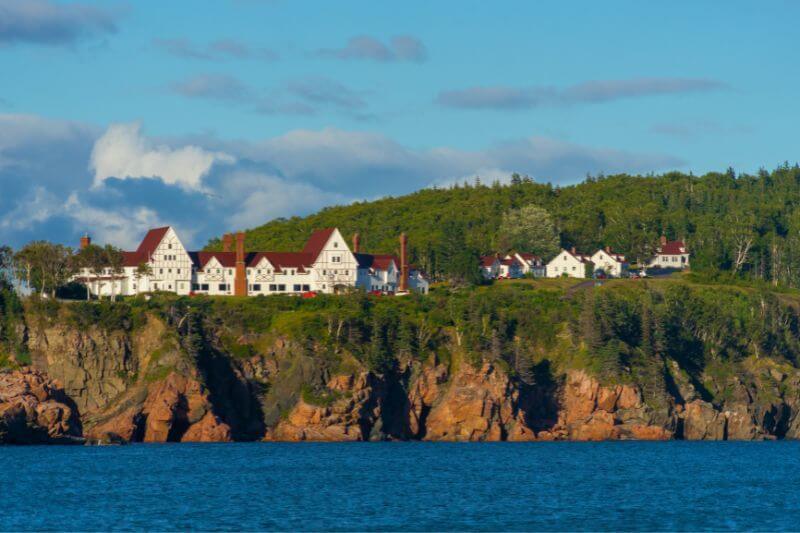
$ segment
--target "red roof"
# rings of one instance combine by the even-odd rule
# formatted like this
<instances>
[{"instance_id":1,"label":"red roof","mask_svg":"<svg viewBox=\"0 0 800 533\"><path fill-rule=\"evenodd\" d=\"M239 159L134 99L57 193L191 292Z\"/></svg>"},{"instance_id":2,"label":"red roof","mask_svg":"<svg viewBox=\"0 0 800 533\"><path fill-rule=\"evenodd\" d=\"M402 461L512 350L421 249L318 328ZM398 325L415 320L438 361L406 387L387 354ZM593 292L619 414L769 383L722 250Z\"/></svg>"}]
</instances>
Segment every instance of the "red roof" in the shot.
<instances>
[{"instance_id":1,"label":"red roof","mask_svg":"<svg viewBox=\"0 0 800 533\"><path fill-rule=\"evenodd\" d=\"M147 257L137 252L131 252L123 251L122 254L124 267L137 267L139 264L147 262Z\"/></svg>"},{"instance_id":2,"label":"red roof","mask_svg":"<svg viewBox=\"0 0 800 533\"><path fill-rule=\"evenodd\" d=\"M514 257L507 259L503 259L501 260L501 264L508 266L519 265L519 263Z\"/></svg>"},{"instance_id":3,"label":"red roof","mask_svg":"<svg viewBox=\"0 0 800 533\"><path fill-rule=\"evenodd\" d=\"M668 241L656 249L659 254L672 255L678 255L688 253L684 241Z\"/></svg>"},{"instance_id":4,"label":"red roof","mask_svg":"<svg viewBox=\"0 0 800 533\"><path fill-rule=\"evenodd\" d=\"M285 268L291 268L296 269L301 273L306 272L306 268L310 267L313 263L316 257L308 253L302 252L257 252L248 262L249 267L255 266L260 262L262 257L266 258L276 269L279 273Z\"/></svg>"},{"instance_id":5,"label":"red roof","mask_svg":"<svg viewBox=\"0 0 800 533\"><path fill-rule=\"evenodd\" d=\"M199 269L205 268L208 263L212 258L216 258L222 267L230 268L234 268L236 264L236 252L208 252L200 251L198 252L189 252L190 257L195 266Z\"/></svg>"},{"instance_id":6,"label":"red roof","mask_svg":"<svg viewBox=\"0 0 800 533\"><path fill-rule=\"evenodd\" d=\"M138 253L149 259L150 257L161 242L169 229L169 227L162 227L149 230L140 244L136 251Z\"/></svg>"},{"instance_id":7,"label":"red roof","mask_svg":"<svg viewBox=\"0 0 800 533\"><path fill-rule=\"evenodd\" d=\"M335 230L335 228L326 228L324 229L314 231L308 240L302 252L313 256L313 261L317 258Z\"/></svg>"},{"instance_id":8,"label":"red roof","mask_svg":"<svg viewBox=\"0 0 800 533\"><path fill-rule=\"evenodd\" d=\"M388 270L391 263L395 263L395 268L398 268L400 263L396 256L389 254L372 254L359 253L355 254L358 265L361 269L370 268L376 270Z\"/></svg>"},{"instance_id":9,"label":"red roof","mask_svg":"<svg viewBox=\"0 0 800 533\"><path fill-rule=\"evenodd\" d=\"M499 260L498 259L497 256L491 255L489 256L483 256L480 258L481 264L484 267L490 267L494 265L495 261Z\"/></svg>"}]
</instances>

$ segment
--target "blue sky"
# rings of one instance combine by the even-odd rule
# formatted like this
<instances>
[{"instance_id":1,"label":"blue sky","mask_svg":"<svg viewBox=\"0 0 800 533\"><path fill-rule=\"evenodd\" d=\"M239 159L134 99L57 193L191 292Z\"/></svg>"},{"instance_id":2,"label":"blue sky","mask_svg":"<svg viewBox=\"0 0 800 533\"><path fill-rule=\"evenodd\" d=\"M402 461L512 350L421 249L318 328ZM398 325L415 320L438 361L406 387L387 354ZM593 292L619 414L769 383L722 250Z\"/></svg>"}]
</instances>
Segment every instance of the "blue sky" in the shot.
<instances>
[{"instance_id":1,"label":"blue sky","mask_svg":"<svg viewBox=\"0 0 800 533\"><path fill-rule=\"evenodd\" d=\"M485 179L505 179L513 170L559 184L575 183L589 173L721 170L729 166L745 172L796 160L795 120L798 115L795 27L800 4L789 2L411 2L311 2L280 0L81 2L46 0L0 0L0 237L0 242L16 246L36 237L72 243L83 230L122 247L132 246L150 224L174 224L194 247L225 231L255 226L277 216L305 215L326 205L395 194L480 175Z\"/></svg>"}]
</instances>

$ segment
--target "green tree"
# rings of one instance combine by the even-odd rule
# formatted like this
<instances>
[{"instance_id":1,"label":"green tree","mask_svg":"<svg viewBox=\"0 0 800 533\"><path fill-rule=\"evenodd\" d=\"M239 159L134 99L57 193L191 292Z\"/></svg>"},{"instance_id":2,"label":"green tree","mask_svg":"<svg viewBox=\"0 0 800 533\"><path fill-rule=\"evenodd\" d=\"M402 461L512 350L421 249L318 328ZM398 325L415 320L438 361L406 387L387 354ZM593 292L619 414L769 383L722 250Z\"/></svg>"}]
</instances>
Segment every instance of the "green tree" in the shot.
<instances>
[{"instance_id":1,"label":"green tree","mask_svg":"<svg viewBox=\"0 0 800 533\"><path fill-rule=\"evenodd\" d=\"M504 214L498 233L498 245L504 251L515 250L533 253L546 258L554 256L559 250L559 236L552 218L546 209L536 205L528 205L519 209L510 210Z\"/></svg>"}]
</instances>

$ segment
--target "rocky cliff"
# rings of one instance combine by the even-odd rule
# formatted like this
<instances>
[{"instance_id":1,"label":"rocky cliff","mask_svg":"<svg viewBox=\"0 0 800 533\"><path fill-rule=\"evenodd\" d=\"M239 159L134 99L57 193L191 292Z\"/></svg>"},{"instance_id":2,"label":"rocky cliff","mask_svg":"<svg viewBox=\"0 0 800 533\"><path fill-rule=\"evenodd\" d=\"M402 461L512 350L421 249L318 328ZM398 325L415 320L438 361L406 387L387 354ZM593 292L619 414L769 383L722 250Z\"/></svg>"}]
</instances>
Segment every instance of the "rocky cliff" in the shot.
<instances>
[{"instance_id":1,"label":"rocky cliff","mask_svg":"<svg viewBox=\"0 0 800 533\"><path fill-rule=\"evenodd\" d=\"M482 352L466 351L456 329L442 329L435 349L393 353L374 340L388 334L373 323L370 344L336 315L300 312L300 322L259 328L240 316L236 305L226 303L221 315L169 301L169 306L148 305L134 320L77 322L70 309L94 310L91 304L72 304L47 315L30 311L18 328L26 352L0 373L0 442L167 442L416 440L439 441L667 440L800 439L800 371L786 359L753 355L734 360L709 359L701 369L667 355L649 354L644 363L632 358L629 367L612 376L593 365L594 354L562 329L557 353L550 354L541 346L526 346L519 336L504 345L490 335ZM430 330L420 328L406 346L419 346ZM528 352L535 367L508 364ZM269 320L285 320L287 311L279 310ZM475 321L478 327L486 329L486 321ZM317 335L305 334L317 326Z\"/></svg>"}]
</instances>

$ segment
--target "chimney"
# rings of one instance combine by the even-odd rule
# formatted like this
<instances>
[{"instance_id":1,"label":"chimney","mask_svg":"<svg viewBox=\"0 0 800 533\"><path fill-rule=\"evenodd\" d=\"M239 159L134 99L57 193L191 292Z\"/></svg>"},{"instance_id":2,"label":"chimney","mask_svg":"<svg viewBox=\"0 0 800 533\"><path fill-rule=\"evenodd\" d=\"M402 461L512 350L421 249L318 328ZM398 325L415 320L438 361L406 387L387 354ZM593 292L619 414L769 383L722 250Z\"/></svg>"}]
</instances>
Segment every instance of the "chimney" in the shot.
<instances>
[{"instance_id":1,"label":"chimney","mask_svg":"<svg viewBox=\"0 0 800 533\"><path fill-rule=\"evenodd\" d=\"M610 254L611 253L611 249L610 246L606 246L605 251Z\"/></svg>"},{"instance_id":2,"label":"chimney","mask_svg":"<svg viewBox=\"0 0 800 533\"><path fill-rule=\"evenodd\" d=\"M360 251L360 236L358 232L355 232L352 238L353 253L359 253Z\"/></svg>"},{"instance_id":3,"label":"chimney","mask_svg":"<svg viewBox=\"0 0 800 533\"><path fill-rule=\"evenodd\" d=\"M407 248L408 238L405 233L401 233L399 241L400 240L400 281L398 289L398 292L408 292L408 265Z\"/></svg>"},{"instance_id":4,"label":"chimney","mask_svg":"<svg viewBox=\"0 0 800 533\"><path fill-rule=\"evenodd\" d=\"M80 238L80 249L84 249L91 245L91 238L88 234L89 233L86 234Z\"/></svg>"},{"instance_id":5,"label":"chimney","mask_svg":"<svg viewBox=\"0 0 800 533\"><path fill-rule=\"evenodd\" d=\"M223 252L230 252L233 245L233 235L230 233L226 233L223 237Z\"/></svg>"},{"instance_id":6,"label":"chimney","mask_svg":"<svg viewBox=\"0 0 800 533\"><path fill-rule=\"evenodd\" d=\"M247 283L245 263L244 241L245 235L242 231L236 234L236 256L234 288L234 295L239 296L247 296Z\"/></svg>"},{"instance_id":7,"label":"chimney","mask_svg":"<svg viewBox=\"0 0 800 533\"><path fill-rule=\"evenodd\" d=\"M571 247L571 251L572 255L576 255L576 249L573 245L573 247Z\"/></svg>"},{"instance_id":8,"label":"chimney","mask_svg":"<svg viewBox=\"0 0 800 533\"><path fill-rule=\"evenodd\" d=\"M662 235L660 239L661 245L663 246L667 243L667 239L665 235Z\"/></svg>"}]
</instances>

